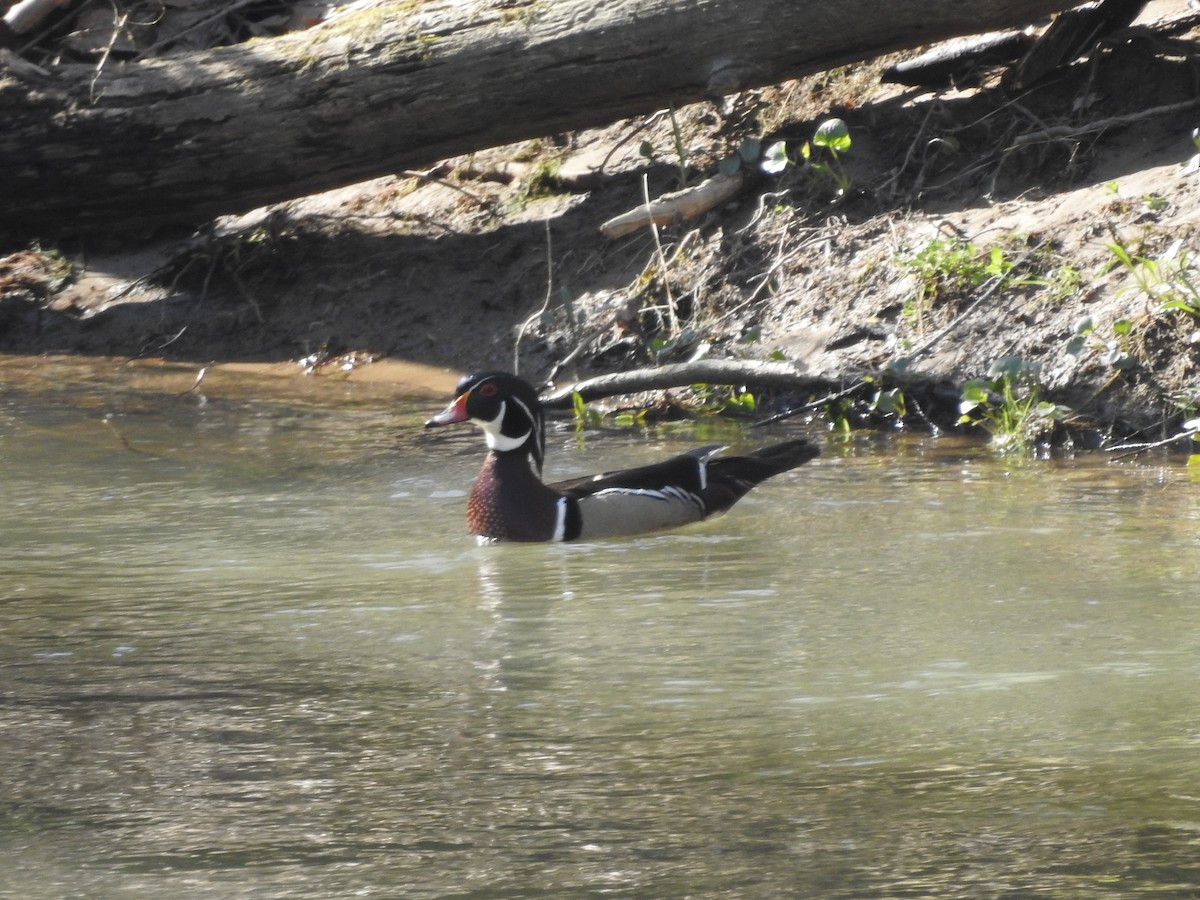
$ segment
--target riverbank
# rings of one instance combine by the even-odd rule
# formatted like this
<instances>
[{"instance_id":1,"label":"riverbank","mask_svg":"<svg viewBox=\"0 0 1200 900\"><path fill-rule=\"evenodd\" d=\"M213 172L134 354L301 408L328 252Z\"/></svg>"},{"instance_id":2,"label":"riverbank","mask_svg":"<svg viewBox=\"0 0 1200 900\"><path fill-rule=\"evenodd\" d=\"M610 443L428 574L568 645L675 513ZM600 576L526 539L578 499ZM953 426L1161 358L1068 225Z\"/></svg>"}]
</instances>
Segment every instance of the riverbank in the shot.
<instances>
[{"instance_id":1,"label":"riverbank","mask_svg":"<svg viewBox=\"0 0 1200 900\"><path fill-rule=\"evenodd\" d=\"M603 129L502 148L218 222L194 235L147 234L142 241L17 249L0 261L0 352L156 357L202 366L215 361L292 361L302 372L390 357L460 370L519 365L526 377L565 383L600 373L711 358L791 363L797 386L759 394L773 408L806 404L835 424L953 428L965 396L978 424L992 429L1005 402L1027 405L1035 440L1100 443L1177 434L1200 408L1200 175L1188 162L1200 151L1190 134L1200 123L1195 28L1165 36L1158 28L1132 32L1041 86L1012 96L988 76L979 87L928 92L880 84L881 61ZM703 182L729 156L761 136L764 147L783 141L791 162L773 175L746 164L746 183L731 201L689 222L609 239L598 226L652 197ZM851 146L835 160L806 145L831 117L845 121ZM1160 1L1149 5L1142 22L1180 21L1187 4Z\"/></svg>"}]
</instances>

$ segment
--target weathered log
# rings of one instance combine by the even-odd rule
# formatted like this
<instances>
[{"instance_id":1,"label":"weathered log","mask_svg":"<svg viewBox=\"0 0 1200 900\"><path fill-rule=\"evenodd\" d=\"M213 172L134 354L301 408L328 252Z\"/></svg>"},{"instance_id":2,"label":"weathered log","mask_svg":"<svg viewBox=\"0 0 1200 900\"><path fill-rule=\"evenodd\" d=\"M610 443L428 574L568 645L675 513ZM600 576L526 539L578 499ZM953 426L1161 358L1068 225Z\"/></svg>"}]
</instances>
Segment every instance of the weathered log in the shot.
<instances>
[{"instance_id":1,"label":"weathered log","mask_svg":"<svg viewBox=\"0 0 1200 900\"><path fill-rule=\"evenodd\" d=\"M1073 5L1069 0L814 0L524 0L387 0L308 31L210 51L120 65L56 67L47 76L0 62L0 239L145 226L174 221L195 222L528 138L599 125L661 108L775 82L891 51L968 33L1021 24Z\"/></svg>"},{"instance_id":2,"label":"weathered log","mask_svg":"<svg viewBox=\"0 0 1200 900\"><path fill-rule=\"evenodd\" d=\"M939 44L917 57L899 62L884 69L881 76L882 82L916 86L941 88L978 80L980 73L992 67L1015 62L1021 58L1033 43L1033 36L1023 31L1001 31L967 37Z\"/></svg>"},{"instance_id":3,"label":"weathered log","mask_svg":"<svg viewBox=\"0 0 1200 900\"><path fill-rule=\"evenodd\" d=\"M729 200L741 189L744 179L744 172L738 171L732 174L720 173L693 187L666 194L640 207L628 211L601 224L600 232L609 238L621 237L652 223L659 226L669 226L693 219Z\"/></svg>"},{"instance_id":4,"label":"weathered log","mask_svg":"<svg viewBox=\"0 0 1200 900\"><path fill-rule=\"evenodd\" d=\"M793 390L824 389L832 381L828 376L812 372L805 365L786 362L746 360L704 359L646 369L631 370L598 376L552 390L541 397L542 404L551 409L570 408L573 394L578 393L585 402L609 396L700 384L730 384Z\"/></svg>"}]
</instances>

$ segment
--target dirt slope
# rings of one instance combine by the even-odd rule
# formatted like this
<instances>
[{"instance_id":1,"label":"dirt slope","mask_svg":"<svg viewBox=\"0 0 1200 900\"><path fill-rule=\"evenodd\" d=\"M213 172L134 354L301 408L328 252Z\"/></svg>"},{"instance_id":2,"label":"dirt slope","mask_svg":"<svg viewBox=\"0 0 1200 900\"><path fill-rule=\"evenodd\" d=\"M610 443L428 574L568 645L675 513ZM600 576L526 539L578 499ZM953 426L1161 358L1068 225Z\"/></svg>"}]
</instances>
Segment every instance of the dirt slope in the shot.
<instances>
[{"instance_id":1,"label":"dirt slope","mask_svg":"<svg viewBox=\"0 0 1200 900\"><path fill-rule=\"evenodd\" d=\"M166 357L189 361L316 359L358 351L465 369L519 364L526 375L570 377L704 356L789 360L834 388L874 372L876 379L831 414L879 422L897 417L952 423L963 385L1007 357L1021 360L1020 385L1073 410L1072 421L1098 434L1138 430L1169 434L1200 407L1200 270L1200 173L1186 170L1200 118L1199 30L1182 1L1151 3L1136 29L1035 88L1010 94L988 73L977 86L934 92L880 85L875 63L706 105L446 162L428 173L406 173L221 222L200 235L148 235L140 245L61 247L61 256L27 249L0 259L0 350ZM598 233L599 224L655 195L701 181L748 137L786 141L794 162L778 175L753 171L736 199L691 222L611 240ZM847 190L805 164L797 151L833 115L846 121L853 144L843 157ZM880 386L896 388L905 404L880 403ZM1151 264L1122 265L1113 244Z\"/></svg>"}]
</instances>

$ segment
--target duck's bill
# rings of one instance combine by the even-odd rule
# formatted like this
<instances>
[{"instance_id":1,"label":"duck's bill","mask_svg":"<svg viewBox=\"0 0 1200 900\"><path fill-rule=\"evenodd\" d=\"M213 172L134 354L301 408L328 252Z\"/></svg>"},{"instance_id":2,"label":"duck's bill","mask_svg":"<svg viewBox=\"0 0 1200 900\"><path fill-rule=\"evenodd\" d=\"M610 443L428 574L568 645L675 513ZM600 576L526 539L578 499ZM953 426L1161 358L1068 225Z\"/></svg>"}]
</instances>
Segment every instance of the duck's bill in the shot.
<instances>
[{"instance_id":1,"label":"duck's bill","mask_svg":"<svg viewBox=\"0 0 1200 900\"><path fill-rule=\"evenodd\" d=\"M469 417L466 409L468 394L465 392L458 397L443 411L425 422L425 428L447 425L467 421Z\"/></svg>"}]
</instances>

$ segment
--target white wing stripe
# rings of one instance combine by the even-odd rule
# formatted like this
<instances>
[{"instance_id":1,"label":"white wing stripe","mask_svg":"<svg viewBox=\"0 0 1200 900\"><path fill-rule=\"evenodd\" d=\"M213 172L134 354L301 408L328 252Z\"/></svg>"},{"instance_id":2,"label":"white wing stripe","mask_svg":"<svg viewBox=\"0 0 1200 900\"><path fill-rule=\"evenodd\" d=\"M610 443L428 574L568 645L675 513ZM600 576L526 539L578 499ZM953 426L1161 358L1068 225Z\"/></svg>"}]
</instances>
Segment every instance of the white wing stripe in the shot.
<instances>
[{"instance_id":1,"label":"white wing stripe","mask_svg":"<svg viewBox=\"0 0 1200 900\"><path fill-rule=\"evenodd\" d=\"M702 499L697 495L680 487L672 486L666 486L660 489L614 487L601 490L592 495L596 497L615 494L638 496L670 503L681 503L693 505L703 513L705 508Z\"/></svg>"}]
</instances>

